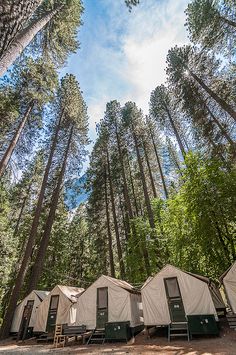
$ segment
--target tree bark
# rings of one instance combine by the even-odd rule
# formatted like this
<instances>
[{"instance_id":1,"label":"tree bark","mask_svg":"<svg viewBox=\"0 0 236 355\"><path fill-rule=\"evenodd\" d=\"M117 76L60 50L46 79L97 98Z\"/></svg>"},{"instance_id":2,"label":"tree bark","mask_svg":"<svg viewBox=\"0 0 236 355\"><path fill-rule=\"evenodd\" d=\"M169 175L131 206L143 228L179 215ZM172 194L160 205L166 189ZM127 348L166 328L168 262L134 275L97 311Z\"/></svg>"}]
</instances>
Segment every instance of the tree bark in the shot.
<instances>
[{"instance_id":1,"label":"tree bark","mask_svg":"<svg viewBox=\"0 0 236 355\"><path fill-rule=\"evenodd\" d=\"M234 150L235 150L235 143L231 138L226 130L220 122L215 116L208 106L206 105L205 105L207 110L215 124L217 125L221 132L223 136L227 140Z\"/></svg>"},{"instance_id":2,"label":"tree bark","mask_svg":"<svg viewBox=\"0 0 236 355\"><path fill-rule=\"evenodd\" d=\"M170 143L168 143L169 156L172 156L172 159L174 163L175 164L178 171L181 176L183 175L181 169L180 164L179 166L178 158L176 158L175 153Z\"/></svg>"},{"instance_id":3,"label":"tree bark","mask_svg":"<svg viewBox=\"0 0 236 355\"><path fill-rule=\"evenodd\" d=\"M1 2L0 9L1 16L0 29L0 58L18 33L24 26L25 24L30 18L36 9L40 4L42 0L5 0Z\"/></svg>"},{"instance_id":4,"label":"tree bark","mask_svg":"<svg viewBox=\"0 0 236 355\"><path fill-rule=\"evenodd\" d=\"M62 9L63 5L59 5L54 9L42 15L42 17L34 21L25 28L17 35L0 59L0 75L1 77L14 62L39 31L43 29L46 24Z\"/></svg>"},{"instance_id":5,"label":"tree bark","mask_svg":"<svg viewBox=\"0 0 236 355\"><path fill-rule=\"evenodd\" d=\"M8 164L12 154L17 144L23 130L25 126L27 120L34 106L34 101L32 101L29 105L13 137L6 151L1 160L0 165L0 176L2 176Z\"/></svg>"},{"instance_id":6,"label":"tree bark","mask_svg":"<svg viewBox=\"0 0 236 355\"><path fill-rule=\"evenodd\" d=\"M118 255L121 278L125 279L125 270L123 258L121 245L120 240L119 230L117 220L115 204L113 187L111 175L110 163L108 150L106 150L107 160L107 168L109 185L110 189L110 193L112 209L114 225L115 233L116 236L117 250Z\"/></svg>"},{"instance_id":7,"label":"tree bark","mask_svg":"<svg viewBox=\"0 0 236 355\"><path fill-rule=\"evenodd\" d=\"M185 65L186 70L187 69L190 74L205 91L218 103L221 108L225 111L236 121L236 112L226 101L221 98L205 84L201 78L200 78L194 73Z\"/></svg>"},{"instance_id":8,"label":"tree bark","mask_svg":"<svg viewBox=\"0 0 236 355\"><path fill-rule=\"evenodd\" d=\"M44 197L48 179L50 168L51 168L52 160L56 146L62 118L63 114L62 113L57 124L54 137L52 143L48 160L45 170L43 179L38 199L30 232L23 258L21 264L20 268L17 274L14 287L10 298L8 307L3 322L1 329L0 338L4 338L8 336L10 331L11 324L19 295L22 286L24 281L25 275L27 270L33 247L35 243L39 221L40 216Z\"/></svg>"},{"instance_id":9,"label":"tree bark","mask_svg":"<svg viewBox=\"0 0 236 355\"><path fill-rule=\"evenodd\" d=\"M30 191L32 187L32 180L28 187L26 194L26 195L23 199L22 206L21 204L20 212L18 216L16 224L13 235L13 239L15 239L15 238L18 233L19 228L21 220L21 218L23 214L27 199L29 195Z\"/></svg>"},{"instance_id":10,"label":"tree bark","mask_svg":"<svg viewBox=\"0 0 236 355\"><path fill-rule=\"evenodd\" d=\"M154 198L157 198L157 194L155 185L153 177L151 168L149 159L145 143L143 141L143 146L145 158L147 165L150 179L153 193Z\"/></svg>"},{"instance_id":11,"label":"tree bark","mask_svg":"<svg viewBox=\"0 0 236 355\"><path fill-rule=\"evenodd\" d=\"M178 131L176 127L171 114L167 106L165 104L165 108L170 122L172 127L178 143L180 150L182 154L183 158L185 158L186 154L186 152L183 144Z\"/></svg>"},{"instance_id":12,"label":"tree bark","mask_svg":"<svg viewBox=\"0 0 236 355\"><path fill-rule=\"evenodd\" d=\"M107 172L105 167L105 169L105 191L105 202L106 210L107 228L108 243L109 255L109 259L111 276L115 278L114 256L113 258L112 236L110 223L109 204L108 198L107 181Z\"/></svg>"},{"instance_id":13,"label":"tree bark","mask_svg":"<svg viewBox=\"0 0 236 355\"><path fill-rule=\"evenodd\" d=\"M236 22L233 21L224 17L220 16L220 19L227 24L235 28L236 28Z\"/></svg>"},{"instance_id":14,"label":"tree bark","mask_svg":"<svg viewBox=\"0 0 236 355\"><path fill-rule=\"evenodd\" d=\"M117 125L115 122L115 129L117 144L118 148L119 156L121 167L122 175L124 190L124 195L125 199L126 207L128 211L129 217L131 220L133 217L133 213L130 199L129 195L127 182L125 170L124 165L124 161L121 146L120 140L117 127Z\"/></svg>"},{"instance_id":15,"label":"tree bark","mask_svg":"<svg viewBox=\"0 0 236 355\"><path fill-rule=\"evenodd\" d=\"M131 229L129 216L124 206L121 196L123 195L124 198L124 191L122 195L120 193L119 198L119 204L122 216L123 225L124 227L124 231L126 239L126 241L127 243L130 237ZM134 234L135 234L135 228L133 228L133 223L132 225L132 229ZM132 219L131 222L132 224Z\"/></svg>"},{"instance_id":16,"label":"tree bark","mask_svg":"<svg viewBox=\"0 0 236 355\"><path fill-rule=\"evenodd\" d=\"M160 160L157 150L157 149L151 129L150 130L150 134L152 142L154 149L155 154L158 166L160 174L163 187L166 199L167 197L168 199L168 192L164 176Z\"/></svg>"},{"instance_id":17,"label":"tree bark","mask_svg":"<svg viewBox=\"0 0 236 355\"><path fill-rule=\"evenodd\" d=\"M137 200L135 191L133 179L132 172L129 160L129 157L127 156L128 167L129 169L129 174L130 180L132 191L134 201L136 216L140 215L139 214L139 212Z\"/></svg>"},{"instance_id":18,"label":"tree bark","mask_svg":"<svg viewBox=\"0 0 236 355\"><path fill-rule=\"evenodd\" d=\"M57 181L57 184L53 192L51 200L49 213L45 224L43 234L34 264L31 272L27 294L29 294L32 290L36 289L39 280L42 272L44 260L46 255L47 248L49 243L50 237L51 232L54 221L59 198L64 175L72 138L73 132L73 127L72 125L70 132L66 148L62 165Z\"/></svg>"},{"instance_id":19,"label":"tree bark","mask_svg":"<svg viewBox=\"0 0 236 355\"><path fill-rule=\"evenodd\" d=\"M155 225L153 213L151 206L151 204L148 192L147 185L144 172L142 161L139 149L139 146L136 134L133 125L132 127L132 132L135 145L135 147L138 163L140 172L144 195L146 208L147 210L150 227L154 229L155 227Z\"/></svg>"},{"instance_id":20,"label":"tree bark","mask_svg":"<svg viewBox=\"0 0 236 355\"><path fill-rule=\"evenodd\" d=\"M207 139L208 139L210 143L213 147L217 153L217 154L220 158L222 161L223 162L226 164L226 161L223 155L222 154L218 152L218 148L216 144L210 136L209 135Z\"/></svg>"}]
</instances>

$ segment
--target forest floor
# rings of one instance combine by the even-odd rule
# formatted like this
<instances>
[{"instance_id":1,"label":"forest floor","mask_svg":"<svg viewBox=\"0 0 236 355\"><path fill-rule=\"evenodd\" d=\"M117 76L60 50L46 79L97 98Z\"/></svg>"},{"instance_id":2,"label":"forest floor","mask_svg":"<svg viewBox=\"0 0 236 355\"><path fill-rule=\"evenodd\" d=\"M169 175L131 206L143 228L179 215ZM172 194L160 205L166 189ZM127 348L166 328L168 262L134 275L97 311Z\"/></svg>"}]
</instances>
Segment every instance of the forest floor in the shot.
<instances>
[{"instance_id":1,"label":"forest floor","mask_svg":"<svg viewBox=\"0 0 236 355\"><path fill-rule=\"evenodd\" d=\"M51 344L45 345L37 344L35 340L29 340L22 343L7 339L6 341L0 342L0 354L15 355L24 355L51 354L55 355L66 354L70 355L91 354L102 354L106 355L113 354L117 355L130 354L136 355L143 354L152 355L150 354L167 355L236 355L236 331L227 329L221 332L221 337L211 337L195 339L189 342L181 340L172 341L169 344L166 337L154 336L150 339L147 339L146 335L142 334L138 335L135 339L135 343L121 343L98 345L78 345L77 342L63 348L54 349Z\"/></svg>"}]
</instances>

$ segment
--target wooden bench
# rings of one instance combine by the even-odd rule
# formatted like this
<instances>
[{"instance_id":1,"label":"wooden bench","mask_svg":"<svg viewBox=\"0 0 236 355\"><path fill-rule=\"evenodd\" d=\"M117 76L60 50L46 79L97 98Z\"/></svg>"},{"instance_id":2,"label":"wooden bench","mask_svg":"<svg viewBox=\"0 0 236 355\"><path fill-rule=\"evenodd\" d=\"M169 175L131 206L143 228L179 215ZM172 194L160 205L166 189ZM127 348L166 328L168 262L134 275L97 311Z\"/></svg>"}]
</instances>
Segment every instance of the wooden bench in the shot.
<instances>
[{"instance_id":1,"label":"wooden bench","mask_svg":"<svg viewBox=\"0 0 236 355\"><path fill-rule=\"evenodd\" d=\"M54 347L58 348L56 347L59 345L63 345L63 347L68 343L69 339L74 337L76 341L77 339L78 341L78 337L82 338L82 340L84 340L84 336L86 333L86 327L85 325L79 326L69 326L66 324L64 325L56 325L55 329L54 342Z\"/></svg>"}]
</instances>

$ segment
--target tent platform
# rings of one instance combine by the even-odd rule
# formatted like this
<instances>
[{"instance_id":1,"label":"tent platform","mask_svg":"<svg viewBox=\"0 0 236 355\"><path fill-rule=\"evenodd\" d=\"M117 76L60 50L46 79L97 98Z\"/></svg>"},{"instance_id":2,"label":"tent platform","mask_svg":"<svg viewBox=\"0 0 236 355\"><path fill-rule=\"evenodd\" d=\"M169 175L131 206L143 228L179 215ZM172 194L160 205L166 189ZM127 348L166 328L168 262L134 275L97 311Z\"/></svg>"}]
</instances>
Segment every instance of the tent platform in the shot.
<instances>
[{"instance_id":1,"label":"tent platform","mask_svg":"<svg viewBox=\"0 0 236 355\"><path fill-rule=\"evenodd\" d=\"M47 334L43 334L45 335L41 335L37 340L37 343L52 343L54 339L54 337L52 336L47 336Z\"/></svg>"}]
</instances>

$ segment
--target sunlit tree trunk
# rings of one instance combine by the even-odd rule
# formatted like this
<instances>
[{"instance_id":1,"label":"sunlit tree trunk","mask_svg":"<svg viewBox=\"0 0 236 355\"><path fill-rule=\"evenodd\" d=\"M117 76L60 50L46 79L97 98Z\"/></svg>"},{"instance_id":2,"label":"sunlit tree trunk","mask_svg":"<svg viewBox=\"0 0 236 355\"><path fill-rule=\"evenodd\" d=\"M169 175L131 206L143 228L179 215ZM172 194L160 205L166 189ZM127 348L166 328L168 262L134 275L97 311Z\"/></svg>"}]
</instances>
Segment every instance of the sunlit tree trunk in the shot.
<instances>
[{"instance_id":1,"label":"sunlit tree trunk","mask_svg":"<svg viewBox=\"0 0 236 355\"><path fill-rule=\"evenodd\" d=\"M14 62L39 31L43 29L46 24L62 9L63 5L59 5L54 9L42 15L42 17L36 20L31 23L18 34L8 47L0 59L0 75L1 77Z\"/></svg>"},{"instance_id":2,"label":"sunlit tree trunk","mask_svg":"<svg viewBox=\"0 0 236 355\"><path fill-rule=\"evenodd\" d=\"M180 150L182 154L183 158L185 157L186 153L184 146L180 137L180 135L177 128L175 124L172 116L167 106L165 104L165 108L171 125L173 130L179 146Z\"/></svg>"},{"instance_id":3,"label":"sunlit tree trunk","mask_svg":"<svg viewBox=\"0 0 236 355\"><path fill-rule=\"evenodd\" d=\"M216 117L207 105L206 104L206 108L209 113L211 118L212 118L213 121L217 126L220 130L223 137L225 137L225 138L234 150L235 150L235 143L231 138L226 130L221 123Z\"/></svg>"},{"instance_id":4,"label":"sunlit tree trunk","mask_svg":"<svg viewBox=\"0 0 236 355\"><path fill-rule=\"evenodd\" d=\"M0 58L18 33L20 31L42 1L43 0L3 0L0 4L1 21L0 22Z\"/></svg>"},{"instance_id":5,"label":"sunlit tree trunk","mask_svg":"<svg viewBox=\"0 0 236 355\"><path fill-rule=\"evenodd\" d=\"M17 128L15 133L6 151L1 160L0 165L0 176L2 176L8 164L12 154L17 144L22 132L24 128L28 118L34 106L34 101L32 101L29 105L18 127Z\"/></svg>"},{"instance_id":6,"label":"sunlit tree trunk","mask_svg":"<svg viewBox=\"0 0 236 355\"><path fill-rule=\"evenodd\" d=\"M153 145L156 158L156 159L158 166L160 174L163 187L166 199L167 197L168 199L168 192L166 184L165 179L162 168L158 152L157 153L157 148L155 143L152 131L150 129L150 134L152 142Z\"/></svg>"},{"instance_id":7,"label":"sunlit tree trunk","mask_svg":"<svg viewBox=\"0 0 236 355\"><path fill-rule=\"evenodd\" d=\"M108 197L107 178L107 172L105 167L105 204L106 210L107 228L108 244L109 256L109 260L111 276L114 277L115 277L115 271L114 262L113 251L112 240L112 236L110 222L109 203Z\"/></svg>"},{"instance_id":8,"label":"sunlit tree trunk","mask_svg":"<svg viewBox=\"0 0 236 355\"><path fill-rule=\"evenodd\" d=\"M221 108L225 111L236 121L236 111L234 111L234 110L231 105L230 105L224 100L220 97L204 83L202 79L200 78L194 73L185 65L184 65L188 71L189 73L204 90L218 103Z\"/></svg>"},{"instance_id":9,"label":"sunlit tree trunk","mask_svg":"<svg viewBox=\"0 0 236 355\"><path fill-rule=\"evenodd\" d=\"M137 199L135 190L134 183L133 179L132 172L130 164L129 158L127 155L127 160L129 172L129 176L132 192L133 198L135 209L136 216L140 215L139 214L139 211Z\"/></svg>"},{"instance_id":10,"label":"sunlit tree trunk","mask_svg":"<svg viewBox=\"0 0 236 355\"><path fill-rule=\"evenodd\" d=\"M153 193L154 198L157 198L157 194L154 180L152 173L152 171L148 155L146 147L144 142L143 141L143 146L145 158L147 164L150 180Z\"/></svg>"},{"instance_id":11,"label":"sunlit tree trunk","mask_svg":"<svg viewBox=\"0 0 236 355\"><path fill-rule=\"evenodd\" d=\"M110 162L108 150L106 151L107 159L107 167L108 177L110 192L111 202L113 217L114 226L116 239L117 248L117 252L119 261L119 263L121 278L125 278L125 270L123 258L121 245L119 231L116 213L115 203L113 187L111 175Z\"/></svg>"},{"instance_id":12,"label":"sunlit tree trunk","mask_svg":"<svg viewBox=\"0 0 236 355\"><path fill-rule=\"evenodd\" d=\"M132 132L134 140L136 153L139 167L141 179L142 184L143 188L145 203L147 210L148 217L150 226L151 228L155 228L155 225L153 213L150 200L149 194L148 192L146 180L144 172L143 165L140 153L139 148L138 140L133 126L132 127Z\"/></svg>"}]
</instances>

